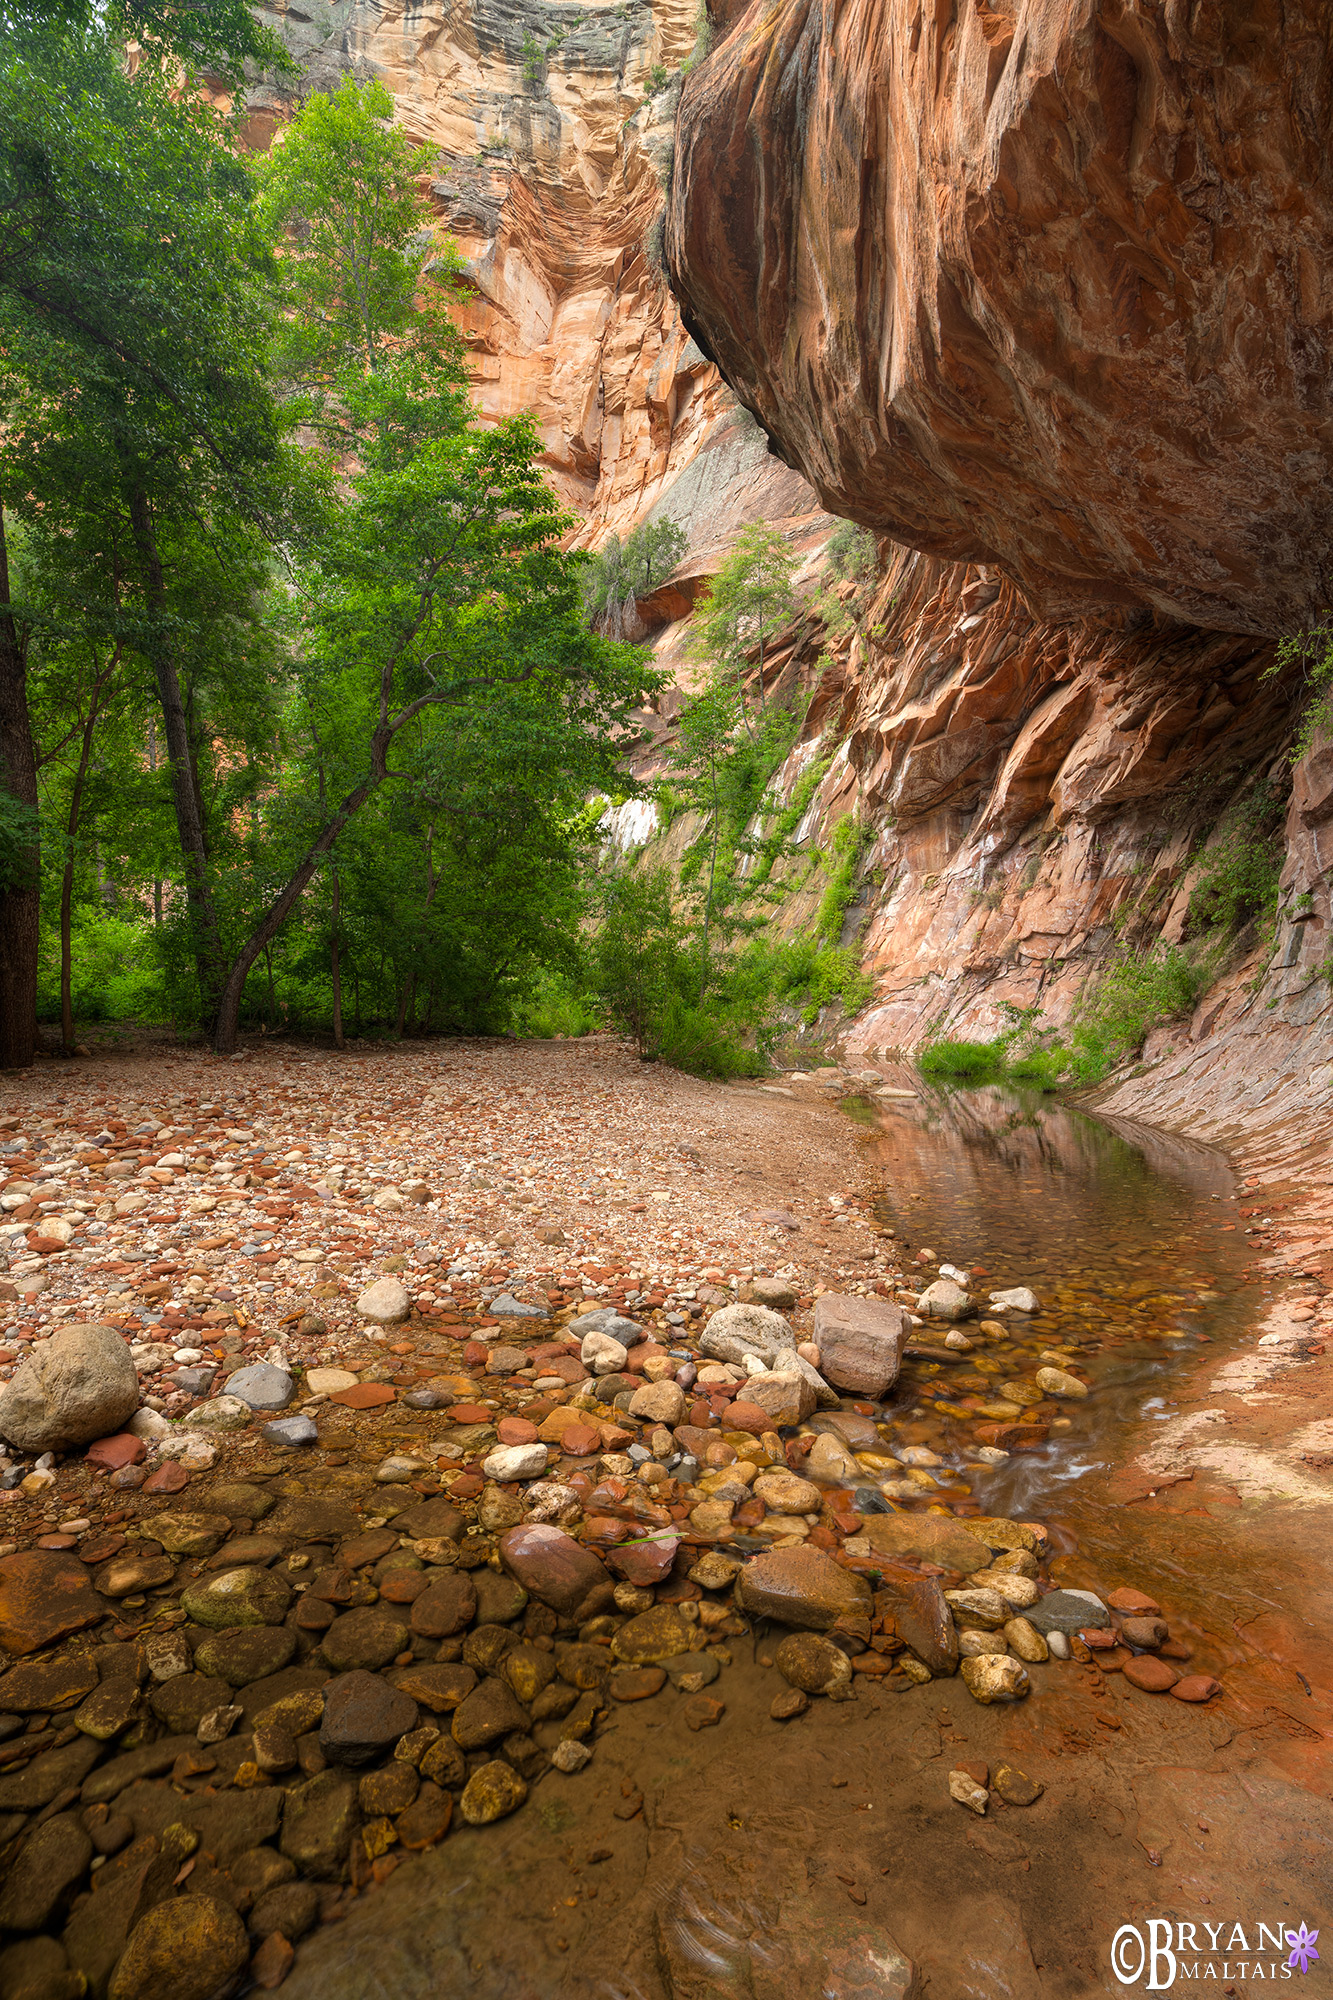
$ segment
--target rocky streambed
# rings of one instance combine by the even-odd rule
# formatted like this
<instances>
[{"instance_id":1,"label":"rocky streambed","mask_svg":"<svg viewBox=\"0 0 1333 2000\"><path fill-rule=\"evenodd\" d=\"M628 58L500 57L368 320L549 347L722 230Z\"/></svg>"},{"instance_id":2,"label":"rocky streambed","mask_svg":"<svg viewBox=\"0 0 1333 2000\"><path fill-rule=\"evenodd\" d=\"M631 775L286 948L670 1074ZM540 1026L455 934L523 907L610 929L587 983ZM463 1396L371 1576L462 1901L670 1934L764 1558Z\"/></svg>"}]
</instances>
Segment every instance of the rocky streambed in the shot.
<instances>
[{"instance_id":1,"label":"rocky streambed","mask_svg":"<svg viewBox=\"0 0 1333 2000\"><path fill-rule=\"evenodd\" d=\"M435 1061L468 1079L467 1103L393 1128L429 1174L384 1173L386 1104L408 1061L342 1070L322 1122L339 1130L344 1174L310 1183L310 1132L274 1174L196 1176L193 1151L145 1196L38 1198L21 1246L48 1282L15 1317L0 1426L15 1434L0 1586L0 1853L4 1991L44 2000L82 1993L202 2000L229 1985L411 1994L448 1978L482 1994L777 1992L807 1970L835 1994L996 1991L1083 1992L1106 1954L1077 1925L1084 1877L1143 1815L1154 1771L1216 1760L1253 1721L1190 1597L1183 1620L1126 1535L1112 1562L1082 1558L1068 1476L1118 1350L1198 1342L1177 1288L1133 1278L1115 1303L1012 1266L1022 1244L923 1243L886 1209L924 1191L883 1171L818 1097L848 1078L787 1082L790 1099L654 1078L607 1049L468 1049ZM116 1310L90 1314L90 1271L67 1248L96 1220L152 1251L183 1241L149 1314L126 1312L122 1270L105 1273ZM929 1917L980 1893L970 1876L1031 1867L1035 1840L1043 1896L1008 1895L983 1928L994 1985L976 1986L968 1951L942 1966ZM596 1217L580 1215L575 1149L621 1181L655 1145L677 1180ZM248 1087L253 1120L311 1121L323 1092L274 1060ZM204 1265L212 1305L186 1295L189 1231L258 1212L275 1224ZM383 1232L366 1268L329 1252L331 1208L341 1229ZM1159 1865L1170 1836L1142 1830L1109 1872ZM79 1219L59 1249L43 1251L44 1201ZM1016 1468L1040 1463L1047 1508L1020 1507ZM1039 1977L1028 1934L1057 1933L1062 1970ZM170 1312L199 1345L149 1354ZM273 1277L256 1279L230 1254L259 1240ZM12 1215L42 1188L29 1177L6 1193ZM191 1064L200 1112L218 1066ZM1271 1880L1270 1831L1246 1855Z\"/></svg>"}]
</instances>

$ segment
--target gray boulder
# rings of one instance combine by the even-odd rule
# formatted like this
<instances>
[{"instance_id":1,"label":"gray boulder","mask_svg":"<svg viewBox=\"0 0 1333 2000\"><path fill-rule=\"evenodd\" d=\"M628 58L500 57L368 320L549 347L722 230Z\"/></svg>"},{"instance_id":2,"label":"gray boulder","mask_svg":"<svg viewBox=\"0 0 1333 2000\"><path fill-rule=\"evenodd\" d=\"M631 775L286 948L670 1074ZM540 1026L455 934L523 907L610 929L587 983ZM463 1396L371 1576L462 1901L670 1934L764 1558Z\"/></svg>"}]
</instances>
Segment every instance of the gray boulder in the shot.
<instances>
[{"instance_id":1,"label":"gray boulder","mask_svg":"<svg viewBox=\"0 0 1333 2000\"><path fill-rule=\"evenodd\" d=\"M24 1452L65 1451L119 1431L139 1406L139 1383L126 1341L115 1328L96 1323L75 1323L35 1345L0 1392L0 1435Z\"/></svg>"},{"instance_id":2,"label":"gray boulder","mask_svg":"<svg viewBox=\"0 0 1333 2000\"><path fill-rule=\"evenodd\" d=\"M549 1316L542 1309L519 1300L508 1294L502 1293L491 1300L488 1310L491 1315L505 1317L543 1319Z\"/></svg>"},{"instance_id":3,"label":"gray boulder","mask_svg":"<svg viewBox=\"0 0 1333 2000\"><path fill-rule=\"evenodd\" d=\"M700 1342L701 1353L712 1358L737 1363L748 1353L756 1355L771 1368L779 1354L796 1347L796 1335L789 1322L779 1313L758 1304L732 1304L711 1315Z\"/></svg>"},{"instance_id":4,"label":"gray boulder","mask_svg":"<svg viewBox=\"0 0 1333 2000\"><path fill-rule=\"evenodd\" d=\"M284 1409L291 1401L295 1392L294 1381L286 1370L268 1362L262 1362L241 1368L227 1378L227 1391L248 1405L253 1411L274 1412Z\"/></svg>"},{"instance_id":5,"label":"gray boulder","mask_svg":"<svg viewBox=\"0 0 1333 2000\"><path fill-rule=\"evenodd\" d=\"M567 1330L569 1334L582 1340L594 1333L606 1335L627 1349L645 1339L645 1329L638 1323L611 1308L602 1308L581 1315L570 1322Z\"/></svg>"}]
</instances>

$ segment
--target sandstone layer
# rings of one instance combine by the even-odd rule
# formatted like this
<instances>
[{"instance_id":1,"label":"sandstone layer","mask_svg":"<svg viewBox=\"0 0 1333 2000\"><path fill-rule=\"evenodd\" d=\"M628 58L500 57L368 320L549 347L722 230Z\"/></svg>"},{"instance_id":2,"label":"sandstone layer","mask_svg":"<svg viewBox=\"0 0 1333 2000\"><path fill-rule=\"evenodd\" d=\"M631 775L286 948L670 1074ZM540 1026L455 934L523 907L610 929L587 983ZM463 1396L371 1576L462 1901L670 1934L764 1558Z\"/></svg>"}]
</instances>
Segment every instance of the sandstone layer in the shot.
<instances>
[{"instance_id":1,"label":"sandstone layer","mask_svg":"<svg viewBox=\"0 0 1333 2000\"><path fill-rule=\"evenodd\" d=\"M1232 0L1205 7L1118 0L979 0L977 6L923 8L917 0L753 0L684 82L666 244L687 327L828 507L938 557L998 562L1046 617L1143 615L1249 634L1280 634L1323 606L1333 507L1330 413L1333 63L1328 8L1309 0L1281 9Z\"/></svg>"}]
</instances>

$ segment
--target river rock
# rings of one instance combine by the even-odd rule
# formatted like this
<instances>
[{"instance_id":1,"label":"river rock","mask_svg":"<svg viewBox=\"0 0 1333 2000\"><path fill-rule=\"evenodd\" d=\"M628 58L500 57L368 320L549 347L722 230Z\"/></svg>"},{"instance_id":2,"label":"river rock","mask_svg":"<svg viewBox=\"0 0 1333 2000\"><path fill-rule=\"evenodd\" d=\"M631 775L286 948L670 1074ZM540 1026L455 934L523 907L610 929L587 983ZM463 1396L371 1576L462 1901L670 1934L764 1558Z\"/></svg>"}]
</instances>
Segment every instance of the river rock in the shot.
<instances>
[{"instance_id":1,"label":"river rock","mask_svg":"<svg viewBox=\"0 0 1333 2000\"><path fill-rule=\"evenodd\" d=\"M690 1643L691 1629L672 1605L660 1604L630 1619L612 1637L611 1652L616 1660L631 1666L659 1665L687 1651Z\"/></svg>"},{"instance_id":2,"label":"river rock","mask_svg":"<svg viewBox=\"0 0 1333 2000\"><path fill-rule=\"evenodd\" d=\"M791 1370L785 1370L751 1377L746 1385L745 1400L762 1411L768 1417L773 1428L780 1429L802 1423L817 1406L817 1393L805 1375Z\"/></svg>"},{"instance_id":3,"label":"river rock","mask_svg":"<svg viewBox=\"0 0 1333 2000\"><path fill-rule=\"evenodd\" d=\"M320 1749L330 1762L357 1767L387 1754L401 1737L417 1726L418 1706L407 1694L375 1673L357 1670L338 1675L325 1691L325 1703L319 1736Z\"/></svg>"},{"instance_id":4,"label":"river rock","mask_svg":"<svg viewBox=\"0 0 1333 2000\"><path fill-rule=\"evenodd\" d=\"M195 1649L195 1664L202 1673L222 1678L232 1687L246 1686L280 1671L290 1663L296 1648L296 1634L284 1626L259 1625L211 1632Z\"/></svg>"},{"instance_id":5,"label":"river rock","mask_svg":"<svg viewBox=\"0 0 1333 2000\"><path fill-rule=\"evenodd\" d=\"M794 1330L782 1315L762 1305L741 1303L723 1307L709 1318L700 1340L700 1349L703 1354L719 1360L740 1363L746 1354L754 1354L768 1365L782 1351L795 1349L797 1342Z\"/></svg>"},{"instance_id":6,"label":"river rock","mask_svg":"<svg viewBox=\"0 0 1333 2000\"><path fill-rule=\"evenodd\" d=\"M842 1650L814 1632L806 1631L789 1635L776 1647L773 1663L788 1682L808 1694L826 1693L830 1688L847 1686L852 1678L851 1661Z\"/></svg>"},{"instance_id":7,"label":"river rock","mask_svg":"<svg viewBox=\"0 0 1333 2000\"><path fill-rule=\"evenodd\" d=\"M1019 1661L1003 1654L984 1654L962 1661L959 1669L961 1677L975 1700L984 1705L1023 1698L1031 1691L1031 1683L1025 1669Z\"/></svg>"},{"instance_id":8,"label":"river rock","mask_svg":"<svg viewBox=\"0 0 1333 2000\"><path fill-rule=\"evenodd\" d=\"M999 1593L986 1588L967 1588L969 1589L945 1591L945 1597L957 1625L963 1630L995 1631L1004 1625L1009 1616L1009 1607Z\"/></svg>"},{"instance_id":9,"label":"river rock","mask_svg":"<svg viewBox=\"0 0 1333 2000\"><path fill-rule=\"evenodd\" d=\"M74 1706L99 1684L98 1665L93 1656L66 1656L45 1662L18 1665L0 1679L0 1713L23 1715L39 1712L54 1713Z\"/></svg>"},{"instance_id":10,"label":"river rock","mask_svg":"<svg viewBox=\"0 0 1333 2000\"><path fill-rule=\"evenodd\" d=\"M942 1278L929 1285L920 1295L917 1302L917 1312L924 1317L956 1322L971 1317L975 1310L974 1302L968 1293L952 1279Z\"/></svg>"},{"instance_id":11,"label":"river rock","mask_svg":"<svg viewBox=\"0 0 1333 2000\"><path fill-rule=\"evenodd\" d=\"M1003 1625L1003 1634L1008 1647L1019 1659L1029 1663L1043 1663L1049 1658L1049 1649L1046 1641L1029 1619L1021 1616L1009 1619Z\"/></svg>"},{"instance_id":12,"label":"river rock","mask_svg":"<svg viewBox=\"0 0 1333 2000\"><path fill-rule=\"evenodd\" d=\"M227 1391L247 1404L253 1410L267 1413L283 1410L295 1395L295 1385L292 1377L285 1369L265 1361L235 1371L227 1377Z\"/></svg>"},{"instance_id":13,"label":"river rock","mask_svg":"<svg viewBox=\"0 0 1333 2000\"><path fill-rule=\"evenodd\" d=\"M252 1415L250 1407L238 1397L223 1393L189 1411L179 1420L183 1426L206 1432L236 1432L249 1427Z\"/></svg>"},{"instance_id":14,"label":"river rock","mask_svg":"<svg viewBox=\"0 0 1333 2000\"><path fill-rule=\"evenodd\" d=\"M816 1437L810 1452L804 1462L804 1468L810 1479L829 1485L857 1485L865 1479L865 1474L841 1438L828 1434ZM876 1436L874 1448L885 1450L882 1441Z\"/></svg>"},{"instance_id":15,"label":"river rock","mask_svg":"<svg viewBox=\"0 0 1333 2000\"><path fill-rule=\"evenodd\" d=\"M754 1481L752 1490L770 1512L788 1515L801 1515L820 1512L823 1496L819 1488L810 1481L790 1472L775 1470L763 1473Z\"/></svg>"},{"instance_id":16,"label":"river rock","mask_svg":"<svg viewBox=\"0 0 1333 2000\"><path fill-rule=\"evenodd\" d=\"M380 1604L354 1608L335 1619L322 1636L320 1647L325 1659L340 1672L359 1670L374 1671L386 1666L398 1653L407 1649L410 1643L407 1627L398 1607Z\"/></svg>"},{"instance_id":17,"label":"river rock","mask_svg":"<svg viewBox=\"0 0 1333 2000\"><path fill-rule=\"evenodd\" d=\"M683 1422L687 1411L686 1397L680 1387L673 1379L663 1379L656 1382L646 1382L634 1393L629 1406L629 1414L641 1421L663 1425L670 1428Z\"/></svg>"},{"instance_id":18,"label":"river rock","mask_svg":"<svg viewBox=\"0 0 1333 2000\"><path fill-rule=\"evenodd\" d=\"M61 1814L41 1824L24 1840L0 1890L0 1926L13 1931L35 1931L45 1926L66 1892L84 1872L92 1858L92 1843L80 1821L71 1814Z\"/></svg>"},{"instance_id":19,"label":"river rock","mask_svg":"<svg viewBox=\"0 0 1333 2000\"><path fill-rule=\"evenodd\" d=\"M962 1523L944 1515L895 1513L890 1515L877 1515L867 1522L863 1531L877 1553L907 1557L938 1564L940 1568L968 1575L988 1565L990 1559L988 1550L977 1538L968 1534Z\"/></svg>"},{"instance_id":20,"label":"river rock","mask_svg":"<svg viewBox=\"0 0 1333 2000\"><path fill-rule=\"evenodd\" d=\"M549 1460L549 1448L540 1442L516 1445L499 1446L487 1456L482 1465L482 1471L488 1479L500 1483L535 1478L545 1471Z\"/></svg>"},{"instance_id":21,"label":"river rock","mask_svg":"<svg viewBox=\"0 0 1333 2000\"><path fill-rule=\"evenodd\" d=\"M152 1516L152 1536L168 1554L179 1556L210 1556L218 1549L231 1530L230 1520L225 1515L176 1510L166 1510ZM280 1551L275 1543L271 1551L275 1555Z\"/></svg>"},{"instance_id":22,"label":"river rock","mask_svg":"<svg viewBox=\"0 0 1333 2000\"><path fill-rule=\"evenodd\" d=\"M216 1629L238 1626L279 1625L287 1613L291 1596L290 1588L281 1577L259 1568L239 1568L210 1575L186 1587L182 1595L182 1606L196 1623Z\"/></svg>"},{"instance_id":23,"label":"river rock","mask_svg":"<svg viewBox=\"0 0 1333 2000\"><path fill-rule=\"evenodd\" d=\"M530 1726L530 1717L506 1682L494 1676L487 1676L453 1710L450 1733L463 1752L476 1751L514 1733L526 1734Z\"/></svg>"},{"instance_id":24,"label":"river rock","mask_svg":"<svg viewBox=\"0 0 1333 2000\"><path fill-rule=\"evenodd\" d=\"M312 1445L318 1442L318 1430L315 1421L308 1415L301 1413L272 1421L262 1427L261 1435L268 1444L292 1448Z\"/></svg>"},{"instance_id":25,"label":"river rock","mask_svg":"<svg viewBox=\"0 0 1333 2000\"><path fill-rule=\"evenodd\" d=\"M449 1638L464 1630L477 1615L478 1597L471 1577L466 1571L436 1571L424 1590L413 1601L408 1615L411 1631L433 1639Z\"/></svg>"},{"instance_id":26,"label":"river rock","mask_svg":"<svg viewBox=\"0 0 1333 2000\"><path fill-rule=\"evenodd\" d=\"M120 1430L139 1406L139 1382L126 1340L116 1329L97 1323L77 1323L63 1328L45 1340L32 1343L9 1382L0 1387L0 1436L25 1452L66 1451Z\"/></svg>"},{"instance_id":27,"label":"river rock","mask_svg":"<svg viewBox=\"0 0 1333 2000\"><path fill-rule=\"evenodd\" d=\"M647 1588L664 1580L671 1570L679 1543L679 1536L674 1528L656 1528L608 1550L605 1558L610 1569L624 1580L639 1587Z\"/></svg>"},{"instance_id":28,"label":"river rock","mask_svg":"<svg viewBox=\"0 0 1333 2000\"><path fill-rule=\"evenodd\" d=\"M500 1317L543 1319L549 1315L541 1308L521 1301L509 1294L501 1293L491 1300L488 1310L491 1314Z\"/></svg>"},{"instance_id":29,"label":"river rock","mask_svg":"<svg viewBox=\"0 0 1333 2000\"><path fill-rule=\"evenodd\" d=\"M611 1308L601 1308L582 1315L570 1322L567 1331L571 1337L582 1340L588 1335L595 1332L608 1335L627 1349L637 1344L645 1338L645 1329L638 1323Z\"/></svg>"},{"instance_id":30,"label":"river rock","mask_svg":"<svg viewBox=\"0 0 1333 2000\"><path fill-rule=\"evenodd\" d=\"M290 1791L283 1817L280 1850L305 1873L317 1879L338 1880L345 1871L350 1841L358 1822L357 1780L331 1767Z\"/></svg>"},{"instance_id":31,"label":"river rock","mask_svg":"<svg viewBox=\"0 0 1333 2000\"><path fill-rule=\"evenodd\" d=\"M111 1977L106 2000L208 2000L237 1976L250 1956L246 1927L230 1905L214 1897L188 1894L156 1904L137 1923Z\"/></svg>"},{"instance_id":32,"label":"river rock","mask_svg":"<svg viewBox=\"0 0 1333 2000\"><path fill-rule=\"evenodd\" d=\"M527 1784L508 1763L493 1761L484 1765L469 1779L459 1803L460 1815L472 1826L485 1825L506 1816L523 1804L527 1796Z\"/></svg>"},{"instance_id":33,"label":"river rock","mask_svg":"<svg viewBox=\"0 0 1333 2000\"><path fill-rule=\"evenodd\" d=\"M1085 1399L1089 1393L1088 1385L1067 1371L1051 1366L1045 1366L1037 1370L1035 1380L1038 1387L1047 1396L1062 1399Z\"/></svg>"},{"instance_id":34,"label":"river rock","mask_svg":"<svg viewBox=\"0 0 1333 2000\"><path fill-rule=\"evenodd\" d=\"M611 1584L608 1571L598 1558L558 1527L546 1524L524 1525L511 1529L501 1537L498 1547L503 1565L524 1589L561 1615L571 1615L595 1587Z\"/></svg>"},{"instance_id":35,"label":"river rock","mask_svg":"<svg viewBox=\"0 0 1333 2000\"><path fill-rule=\"evenodd\" d=\"M830 1383L849 1393L878 1400L896 1382L911 1323L901 1309L887 1301L825 1293L815 1302L814 1335L820 1354L820 1370Z\"/></svg>"},{"instance_id":36,"label":"river rock","mask_svg":"<svg viewBox=\"0 0 1333 2000\"><path fill-rule=\"evenodd\" d=\"M579 1360L597 1376L624 1371L628 1358L628 1349L611 1335L594 1328L583 1337Z\"/></svg>"},{"instance_id":37,"label":"river rock","mask_svg":"<svg viewBox=\"0 0 1333 2000\"><path fill-rule=\"evenodd\" d=\"M1003 1310L1029 1314L1034 1314L1040 1311L1040 1302L1035 1292L1026 1287L1017 1287L994 1292L989 1295L990 1304Z\"/></svg>"},{"instance_id":38,"label":"river rock","mask_svg":"<svg viewBox=\"0 0 1333 2000\"><path fill-rule=\"evenodd\" d=\"M1062 1589L1050 1593L1038 1600L1027 1613L1029 1620L1044 1637L1057 1631L1069 1635L1085 1628L1111 1627L1111 1615L1101 1600L1094 1593L1077 1590Z\"/></svg>"},{"instance_id":39,"label":"river rock","mask_svg":"<svg viewBox=\"0 0 1333 2000\"><path fill-rule=\"evenodd\" d=\"M955 1769L949 1772L947 1781L950 1798L967 1807L979 1816L985 1816L988 1803L988 1794L986 1788L978 1783L970 1773L961 1769Z\"/></svg>"},{"instance_id":40,"label":"river rock","mask_svg":"<svg viewBox=\"0 0 1333 2000\"><path fill-rule=\"evenodd\" d=\"M37 1651L105 1617L106 1606L93 1590L86 1567L75 1556L56 1551L26 1550L0 1559L0 1644L8 1653L21 1655Z\"/></svg>"},{"instance_id":41,"label":"river rock","mask_svg":"<svg viewBox=\"0 0 1333 2000\"><path fill-rule=\"evenodd\" d=\"M736 1580L736 1596L739 1607L753 1617L769 1617L780 1623L815 1630L828 1630L843 1616L869 1617L872 1595L866 1580L839 1565L831 1556L819 1549L802 1547L767 1551L748 1564Z\"/></svg>"},{"instance_id":42,"label":"river rock","mask_svg":"<svg viewBox=\"0 0 1333 2000\"><path fill-rule=\"evenodd\" d=\"M881 1574L881 1588L891 1595L893 1619L899 1635L914 1655L937 1676L951 1675L957 1671L959 1656L959 1635L938 1578L921 1576L906 1565L889 1562Z\"/></svg>"},{"instance_id":43,"label":"river rock","mask_svg":"<svg viewBox=\"0 0 1333 2000\"><path fill-rule=\"evenodd\" d=\"M374 1324L388 1325L407 1319L411 1309L410 1295L400 1279L393 1276L385 1276L374 1282L361 1293L356 1302L356 1311L364 1319Z\"/></svg>"}]
</instances>

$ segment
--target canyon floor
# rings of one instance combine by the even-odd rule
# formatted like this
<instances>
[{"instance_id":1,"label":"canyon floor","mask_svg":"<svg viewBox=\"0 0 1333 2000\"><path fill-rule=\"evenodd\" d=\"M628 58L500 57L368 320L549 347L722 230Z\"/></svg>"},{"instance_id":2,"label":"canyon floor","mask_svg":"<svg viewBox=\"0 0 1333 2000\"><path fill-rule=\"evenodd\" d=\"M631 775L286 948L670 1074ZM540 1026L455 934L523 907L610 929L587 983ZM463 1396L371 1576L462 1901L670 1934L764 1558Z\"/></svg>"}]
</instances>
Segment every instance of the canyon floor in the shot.
<instances>
[{"instance_id":1,"label":"canyon floor","mask_svg":"<svg viewBox=\"0 0 1333 2000\"><path fill-rule=\"evenodd\" d=\"M926 1442L982 1434L984 1392L933 1360L911 1362L896 1406L843 1399L813 1423L745 1434L727 1419L737 1386L697 1384L677 1436L592 1393L569 1321L610 1306L647 1329L625 1366L633 1388L698 1364L698 1332L726 1301L767 1290L807 1339L817 1290L906 1301L957 1253L910 1162L934 1132L941 1174L963 1184L973 1154L938 1152L939 1115L904 1071L717 1086L637 1063L620 1043L438 1043L344 1053L262 1042L233 1063L162 1047L43 1065L0 1098L11 1242L4 1372L63 1324L111 1324L132 1347L143 1407L112 1449L15 1460L0 1506L0 1640L17 1662L0 1682L0 1980L24 2000L172 1995L200 1956L246 1986L411 2000L444 1987L499 2000L698 2000L720 1994L987 2000L1118 1992L1111 1942L1129 1924L1221 1992L1282 1974L1287 1930L1328 1924L1333 1752L1325 1223L1306 1189L1266 1183L1257 1160L1189 1219L1190 1290L1166 1293L1151 1239L1125 1241L1146 1272L1080 1349L1049 1319L993 1332L993 1373L1018 1376L1053 1341L1092 1383L1074 1418L1088 1473L1029 1515L1039 1590L1137 1591L1160 1607L1172 1634L1163 1677L1221 1684L1200 1702L1146 1689L1122 1622L1028 1668L1025 1698L982 1706L958 1675L914 1682L891 1616L847 1633L851 1675L783 1720L782 1627L738 1614L726 1564L776 1545L820 1549L852 1576L877 1575L855 1489L831 1484L808 1518L734 1498L705 1533L677 1454L697 1449L703 1491L805 1465L811 1435L880 1436L936 1468L893 1520L986 1522L959 1457ZM527 1512L578 1523L620 1581L591 1617L555 1611L500 1568L496 1540ZM1145 1422L1100 1370L1156 1344L1171 1407ZM297 1385L283 1410L227 1413L227 1381L265 1363ZM453 1725L478 1672L518 1708L505 1741ZM340 1677L362 1704L357 1749L343 1763L319 1714ZM544 1442L541 1490L477 1469L494 1450ZM1000 1240L968 1254L977 1292L1032 1278ZM1012 1426L1010 1471L1031 1443L1072 1420L1038 1401ZM1212 1297L1213 1259L1233 1305L1225 1334L1186 1334ZM239 1574L262 1608L237 1627L208 1593ZM379 1281L403 1286L403 1316L379 1327L356 1303ZM286 1446L265 1431L298 1414L311 1442ZM663 1619L680 1653L632 1646ZM498 1768L510 1811L485 1822ZM958 1771L978 1793L971 1808L950 1794Z\"/></svg>"}]
</instances>

